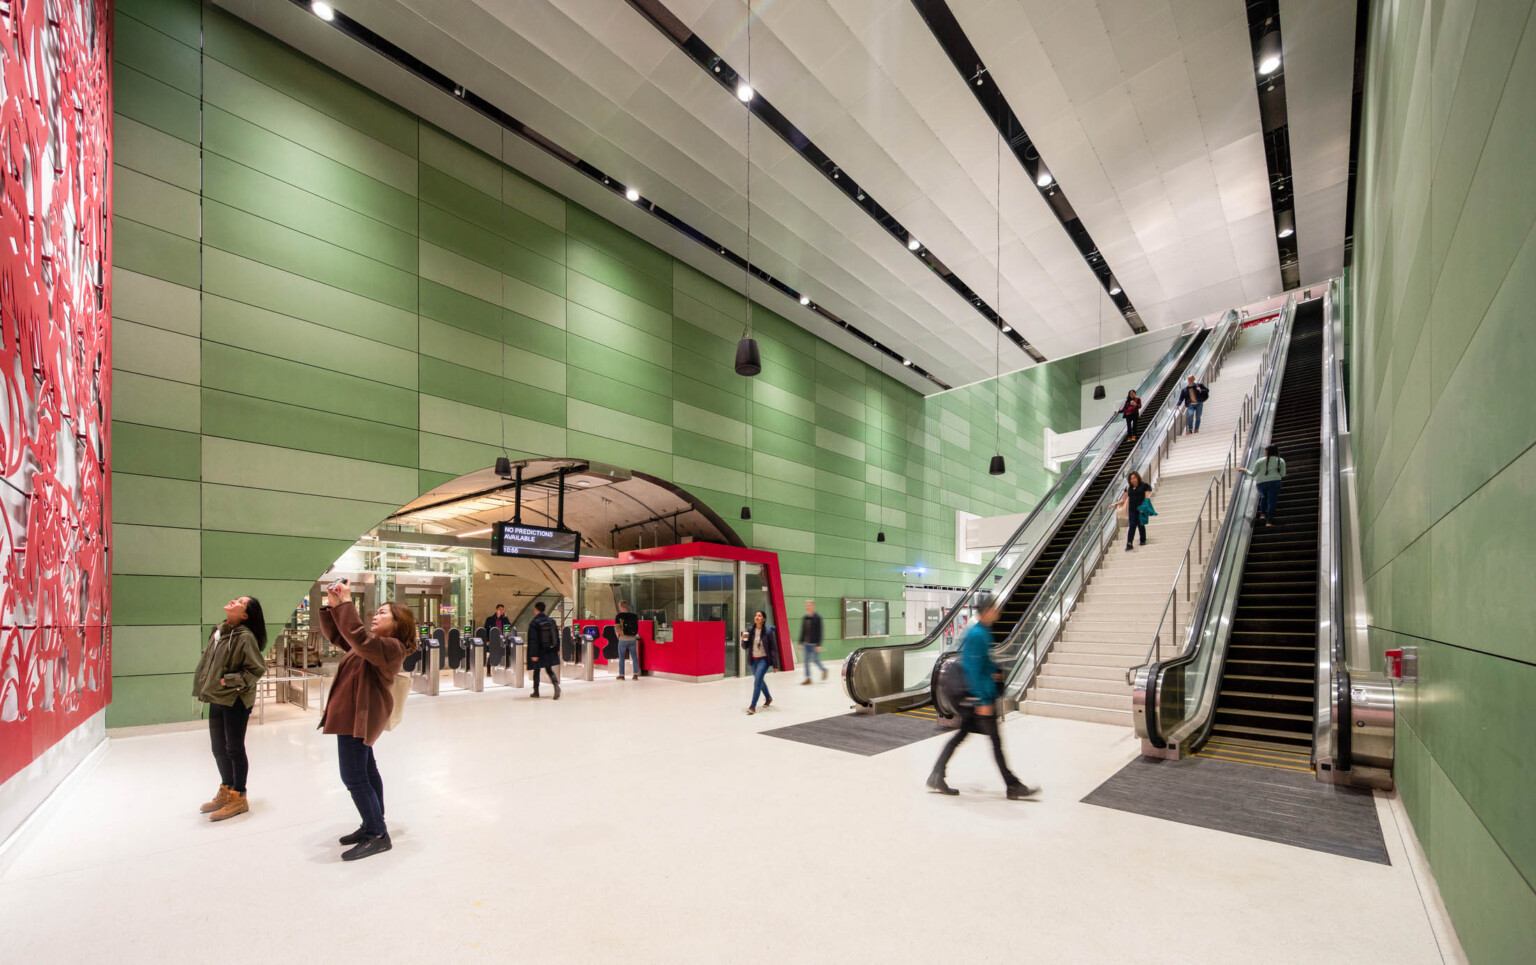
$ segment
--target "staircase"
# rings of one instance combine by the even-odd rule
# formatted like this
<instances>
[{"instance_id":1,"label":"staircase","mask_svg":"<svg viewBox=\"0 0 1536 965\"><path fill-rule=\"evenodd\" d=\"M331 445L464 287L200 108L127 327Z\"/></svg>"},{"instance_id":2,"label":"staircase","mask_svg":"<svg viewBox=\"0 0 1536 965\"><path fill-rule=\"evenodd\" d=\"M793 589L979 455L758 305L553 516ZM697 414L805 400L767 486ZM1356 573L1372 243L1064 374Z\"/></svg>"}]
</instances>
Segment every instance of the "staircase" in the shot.
<instances>
[{"instance_id":1,"label":"staircase","mask_svg":"<svg viewBox=\"0 0 1536 965\"><path fill-rule=\"evenodd\" d=\"M1204 473L1208 475L1222 469L1233 442L1233 434L1242 411L1244 398L1251 391L1269 341L1274 322L1244 330L1222 366L1219 382L1209 384L1210 397L1205 404L1199 433L1181 435L1169 456L1163 463L1159 474L1164 477Z\"/></svg>"}]
</instances>

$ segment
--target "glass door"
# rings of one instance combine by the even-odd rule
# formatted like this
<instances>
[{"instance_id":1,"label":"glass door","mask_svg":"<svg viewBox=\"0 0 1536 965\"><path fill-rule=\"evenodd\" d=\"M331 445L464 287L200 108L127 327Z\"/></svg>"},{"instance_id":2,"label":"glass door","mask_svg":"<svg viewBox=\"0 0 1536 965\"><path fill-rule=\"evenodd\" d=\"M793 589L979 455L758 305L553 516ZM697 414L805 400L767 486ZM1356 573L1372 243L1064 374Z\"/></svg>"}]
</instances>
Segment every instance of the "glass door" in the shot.
<instances>
[{"instance_id":1,"label":"glass door","mask_svg":"<svg viewBox=\"0 0 1536 965\"><path fill-rule=\"evenodd\" d=\"M765 574L765 568L762 564L740 563L741 578L739 582L741 589L740 611L742 624L738 634L751 631L756 611L764 611L767 626L774 626L776 622L772 609ZM787 646L784 628L776 628L782 658L783 647ZM748 663L745 652L738 647L743 673Z\"/></svg>"},{"instance_id":2,"label":"glass door","mask_svg":"<svg viewBox=\"0 0 1536 965\"><path fill-rule=\"evenodd\" d=\"M693 619L699 621L719 621L723 623L724 673L727 677L740 676L741 670L739 635L741 630L740 615L741 606L737 597L736 564L726 561L699 559L694 574Z\"/></svg>"}]
</instances>

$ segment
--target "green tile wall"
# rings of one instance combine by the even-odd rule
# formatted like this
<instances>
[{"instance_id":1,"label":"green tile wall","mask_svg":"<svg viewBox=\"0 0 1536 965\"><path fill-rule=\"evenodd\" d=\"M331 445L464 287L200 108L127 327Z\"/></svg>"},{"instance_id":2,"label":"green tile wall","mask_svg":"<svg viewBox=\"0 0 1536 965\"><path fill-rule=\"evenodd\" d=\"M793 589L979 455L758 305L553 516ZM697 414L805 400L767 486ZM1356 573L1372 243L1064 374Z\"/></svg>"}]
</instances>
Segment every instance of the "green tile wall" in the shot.
<instances>
[{"instance_id":1,"label":"green tile wall","mask_svg":"<svg viewBox=\"0 0 1536 965\"><path fill-rule=\"evenodd\" d=\"M1374 660L1388 647L1417 646L1420 677L1398 691L1397 781L1465 949L1473 962L1523 962L1536 946L1536 749L1536 608L1530 564L1536 525L1536 379L1536 345L1529 316L1536 297L1536 196L1529 184L1536 147L1536 41L1531 0L1412 0L1372 3L1360 155L1354 267L1350 280L1350 388Z\"/></svg>"},{"instance_id":2,"label":"green tile wall","mask_svg":"<svg viewBox=\"0 0 1536 965\"><path fill-rule=\"evenodd\" d=\"M189 677L207 624L230 595L259 594L271 621L281 623L314 577L383 516L443 481L490 466L505 439L513 454L586 457L651 473L690 489L757 546L780 551L790 600L815 596L827 617L828 653L841 656L840 596L901 598L904 566L924 565L935 583L968 583L976 568L954 564L954 512L1011 513L1038 500L1051 481L1040 460L1043 428L1075 429L1080 396L1075 363L1068 359L1002 378L1004 478L987 476L995 413L991 382L926 398L758 305L753 314L766 368L755 381L735 376L731 363L745 305L741 296L214 8L189 0L118 0L117 394L114 399L117 641L113 726L195 717ZM753 522L736 519L750 484ZM871 541L882 520L889 542Z\"/></svg>"}]
</instances>

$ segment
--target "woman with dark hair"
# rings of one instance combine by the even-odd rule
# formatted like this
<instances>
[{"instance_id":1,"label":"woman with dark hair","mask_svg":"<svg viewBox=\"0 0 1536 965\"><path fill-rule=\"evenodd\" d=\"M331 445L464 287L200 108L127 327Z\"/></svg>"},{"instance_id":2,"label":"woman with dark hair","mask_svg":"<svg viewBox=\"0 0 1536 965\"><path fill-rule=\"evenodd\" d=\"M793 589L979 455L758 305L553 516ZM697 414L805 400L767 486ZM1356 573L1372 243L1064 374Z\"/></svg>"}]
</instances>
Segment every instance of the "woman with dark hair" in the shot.
<instances>
[{"instance_id":1,"label":"woman with dark hair","mask_svg":"<svg viewBox=\"0 0 1536 965\"><path fill-rule=\"evenodd\" d=\"M383 786L373 748L394 710L393 684L405 658L417 646L414 614L402 604L389 601L378 607L365 630L344 579L327 586L327 605L320 610L321 630L329 641L346 652L339 663L321 722L323 733L337 736L340 773L363 822L357 830L340 838L340 844L353 846L341 856L350 861L390 850L392 846L385 824Z\"/></svg>"},{"instance_id":2,"label":"woman with dark hair","mask_svg":"<svg viewBox=\"0 0 1536 965\"><path fill-rule=\"evenodd\" d=\"M1127 429L1127 440L1134 442L1136 438L1138 416L1143 404L1137 392L1133 389L1128 391L1125 402L1116 412L1124 417Z\"/></svg>"},{"instance_id":3,"label":"woman with dark hair","mask_svg":"<svg viewBox=\"0 0 1536 965\"><path fill-rule=\"evenodd\" d=\"M211 821L220 821L248 811L247 791L248 759L245 747L245 736L258 682L267 668L262 652L268 637L260 602L251 596L241 596L224 605L225 619L212 633L194 674L194 696L210 706L208 716L212 750L222 782L214 799L201 805L199 811L209 815Z\"/></svg>"},{"instance_id":4,"label":"woman with dark hair","mask_svg":"<svg viewBox=\"0 0 1536 965\"><path fill-rule=\"evenodd\" d=\"M1128 475L1128 484L1119 502L1127 506L1127 541L1125 549L1129 552L1133 547L1133 539L1139 530L1141 546L1146 546L1146 530L1145 519L1141 513L1143 502L1151 492L1151 486L1143 482L1139 472L1131 471Z\"/></svg>"},{"instance_id":5,"label":"woman with dark hair","mask_svg":"<svg viewBox=\"0 0 1536 965\"><path fill-rule=\"evenodd\" d=\"M1240 467L1239 471L1254 475L1259 496L1259 502L1255 517L1255 522L1262 518L1267 526L1273 526L1283 479L1286 474L1286 465L1278 445L1268 445L1264 457L1256 460L1251 467Z\"/></svg>"},{"instance_id":6,"label":"woman with dark hair","mask_svg":"<svg viewBox=\"0 0 1536 965\"><path fill-rule=\"evenodd\" d=\"M767 625L765 611L757 610L754 616L752 628L743 636L742 648L747 652L753 670L754 684L751 702L746 714L756 714L756 706L760 695L765 699L764 707L771 706L773 700L766 684L766 675L770 669L777 669L780 664L775 628Z\"/></svg>"}]
</instances>

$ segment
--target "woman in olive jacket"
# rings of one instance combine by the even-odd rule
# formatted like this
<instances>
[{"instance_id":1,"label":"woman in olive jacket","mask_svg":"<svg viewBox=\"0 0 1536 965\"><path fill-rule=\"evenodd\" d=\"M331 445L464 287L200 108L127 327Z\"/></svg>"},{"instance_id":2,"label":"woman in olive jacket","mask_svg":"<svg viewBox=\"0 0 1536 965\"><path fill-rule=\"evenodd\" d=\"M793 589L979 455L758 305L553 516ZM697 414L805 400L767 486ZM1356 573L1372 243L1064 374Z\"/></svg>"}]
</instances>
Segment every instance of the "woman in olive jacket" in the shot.
<instances>
[{"instance_id":1,"label":"woman in olive jacket","mask_svg":"<svg viewBox=\"0 0 1536 965\"><path fill-rule=\"evenodd\" d=\"M248 811L247 791L248 759L245 747L245 735L258 684L267 667L262 652L268 637L259 600L244 595L224 605L225 619L212 633L195 672L193 696L210 706L208 716L212 750L222 782L214 798L200 806L200 813L209 814L211 821L220 821Z\"/></svg>"},{"instance_id":2,"label":"woman in olive jacket","mask_svg":"<svg viewBox=\"0 0 1536 965\"><path fill-rule=\"evenodd\" d=\"M372 747L384 730L394 708L392 683L401 671L405 656L416 648L416 627L413 613L400 603L388 602L377 608L366 630L342 580L327 587L328 605L320 610L321 629L329 641L345 652L338 666L321 722L323 733L337 736L340 774L363 821L357 831L340 838L340 844L354 846L342 854L343 860L354 860L392 849L384 818L383 786Z\"/></svg>"}]
</instances>

